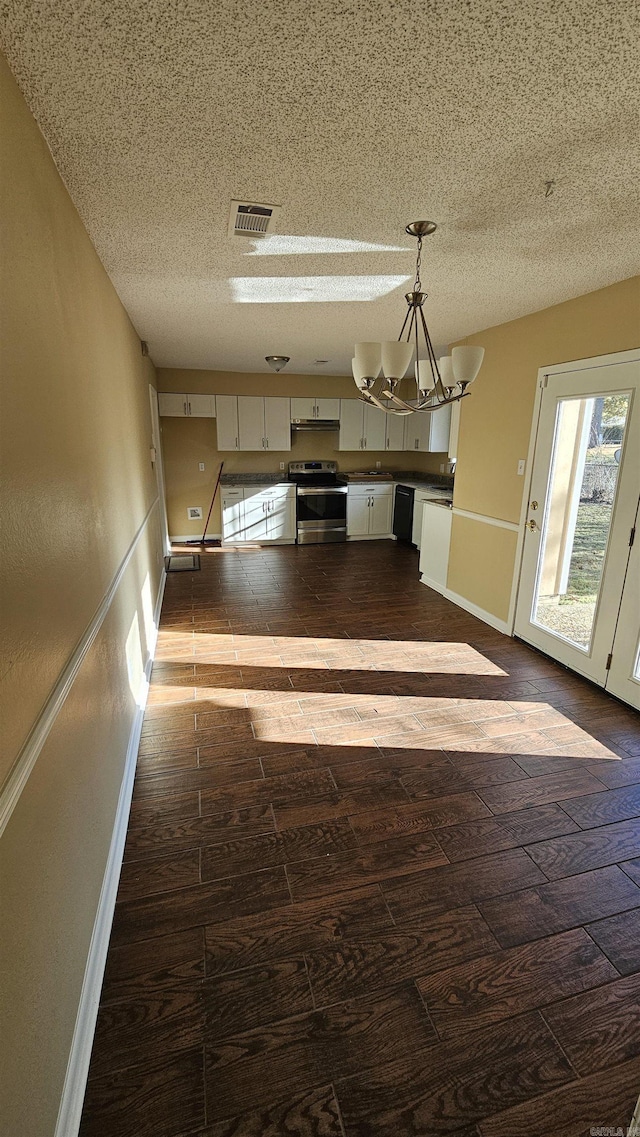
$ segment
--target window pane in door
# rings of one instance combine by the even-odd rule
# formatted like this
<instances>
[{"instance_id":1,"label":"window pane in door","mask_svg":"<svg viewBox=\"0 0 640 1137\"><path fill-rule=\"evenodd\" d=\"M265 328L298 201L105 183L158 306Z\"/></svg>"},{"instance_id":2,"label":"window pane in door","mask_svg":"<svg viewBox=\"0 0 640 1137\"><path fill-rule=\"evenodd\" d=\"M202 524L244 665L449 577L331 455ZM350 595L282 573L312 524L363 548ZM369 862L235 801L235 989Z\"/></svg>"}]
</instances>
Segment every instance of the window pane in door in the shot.
<instances>
[{"instance_id":1,"label":"window pane in door","mask_svg":"<svg viewBox=\"0 0 640 1137\"><path fill-rule=\"evenodd\" d=\"M558 403L550 478L542 527L541 547L531 621L587 652L590 646L605 562L617 487L619 467L629 406L629 394L622 393L578 399L561 399Z\"/></svg>"}]
</instances>

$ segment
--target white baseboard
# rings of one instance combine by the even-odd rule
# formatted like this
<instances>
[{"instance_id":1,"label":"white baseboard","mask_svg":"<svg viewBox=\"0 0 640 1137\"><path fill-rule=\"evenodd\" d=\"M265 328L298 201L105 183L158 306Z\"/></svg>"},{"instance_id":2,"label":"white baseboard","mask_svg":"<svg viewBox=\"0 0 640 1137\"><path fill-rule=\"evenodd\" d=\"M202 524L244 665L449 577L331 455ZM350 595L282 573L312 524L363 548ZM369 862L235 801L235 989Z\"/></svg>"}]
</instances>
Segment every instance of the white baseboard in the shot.
<instances>
[{"instance_id":1,"label":"white baseboard","mask_svg":"<svg viewBox=\"0 0 640 1137\"><path fill-rule=\"evenodd\" d=\"M167 573L163 572L154 611L154 635L146 665L137 707L130 733L112 836L91 939L54 1137L77 1137L79 1130L102 986L120 876L129 817L137 757L157 637L157 632Z\"/></svg>"},{"instance_id":2,"label":"white baseboard","mask_svg":"<svg viewBox=\"0 0 640 1137\"><path fill-rule=\"evenodd\" d=\"M505 635L512 636L512 631L509 623L486 611L460 595L445 587L440 583L431 580L423 574L421 578L421 582L443 596L450 601Z\"/></svg>"},{"instance_id":3,"label":"white baseboard","mask_svg":"<svg viewBox=\"0 0 640 1137\"><path fill-rule=\"evenodd\" d=\"M197 542L201 539L196 535L190 534L188 535L170 535L169 538L170 544L183 544L189 542ZM206 539L207 540L222 540L222 535L217 533L208 533Z\"/></svg>"}]
</instances>

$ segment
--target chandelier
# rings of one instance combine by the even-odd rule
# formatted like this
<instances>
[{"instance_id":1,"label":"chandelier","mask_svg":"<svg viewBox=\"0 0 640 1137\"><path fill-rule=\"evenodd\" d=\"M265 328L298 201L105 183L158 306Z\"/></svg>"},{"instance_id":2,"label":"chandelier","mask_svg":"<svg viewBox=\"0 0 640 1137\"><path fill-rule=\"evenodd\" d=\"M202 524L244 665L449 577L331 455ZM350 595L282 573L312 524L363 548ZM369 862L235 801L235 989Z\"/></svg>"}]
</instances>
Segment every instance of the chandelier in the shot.
<instances>
[{"instance_id":1,"label":"chandelier","mask_svg":"<svg viewBox=\"0 0 640 1137\"><path fill-rule=\"evenodd\" d=\"M437 361L422 307L428 295L423 291L420 274L423 238L432 234L438 228L432 221L416 221L406 226L406 233L417 239L416 275L413 290L405 295L408 309L397 341L371 342L356 343L352 365L354 379L364 401L377 407L386 413L405 415L417 412L430 412L459 401L469 393L467 389L478 374L484 355L484 348L471 346L455 346L450 354ZM416 397L408 403L397 394L397 390L411 363L415 352ZM376 393L374 389L381 372L383 376L381 389Z\"/></svg>"}]
</instances>

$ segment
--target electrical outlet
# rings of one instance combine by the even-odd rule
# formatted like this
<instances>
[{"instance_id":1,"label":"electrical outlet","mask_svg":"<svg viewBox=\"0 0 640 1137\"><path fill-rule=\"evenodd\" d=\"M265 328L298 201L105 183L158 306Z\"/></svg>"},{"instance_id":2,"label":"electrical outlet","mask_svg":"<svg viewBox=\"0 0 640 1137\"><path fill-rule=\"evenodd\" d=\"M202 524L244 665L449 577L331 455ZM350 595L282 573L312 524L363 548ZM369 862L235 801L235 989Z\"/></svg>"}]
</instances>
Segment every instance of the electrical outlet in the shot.
<instances>
[{"instance_id":1,"label":"electrical outlet","mask_svg":"<svg viewBox=\"0 0 640 1137\"><path fill-rule=\"evenodd\" d=\"M526 462L525 458L518 461L517 472L518 476L522 476L525 474Z\"/></svg>"},{"instance_id":2,"label":"electrical outlet","mask_svg":"<svg viewBox=\"0 0 640 1137\"><path fill-rule=\"evenodd\" d=\"M285 468L285 464L284 462L280 462L279 465L280 470L282 470L282 472Z\"/></svg>"},{"instance_id":3,"label":"electrical outlet","mask_svg":"<svg viewBox=\"0 0 640 1137\"><path fill-rule=\"evenodd\" d=\"M200 472L204 472L205 470L205 464L204 462L200 462L199 465L199 470Z\"/></svg>"},{"instance_id":4,"label":"electrical outlet","mask_svg":"<svg viewBox=\"0 0 640 1137\"><path fill-rule=\"evenodd\" d=\"M377 470L381 468L381 463L380 461L376 461L375 465Z\"/></svg>"},{"instance_id":5,"label":"electrical outlet","mask_svg":"<svg viewBox=\"0 0 640 1137\"><path fill-rule=\"evenodd\" d=\"M188 507L187 513L189 520L203 520L203 512L202 507Z\"/></svg>"}]
</instances>

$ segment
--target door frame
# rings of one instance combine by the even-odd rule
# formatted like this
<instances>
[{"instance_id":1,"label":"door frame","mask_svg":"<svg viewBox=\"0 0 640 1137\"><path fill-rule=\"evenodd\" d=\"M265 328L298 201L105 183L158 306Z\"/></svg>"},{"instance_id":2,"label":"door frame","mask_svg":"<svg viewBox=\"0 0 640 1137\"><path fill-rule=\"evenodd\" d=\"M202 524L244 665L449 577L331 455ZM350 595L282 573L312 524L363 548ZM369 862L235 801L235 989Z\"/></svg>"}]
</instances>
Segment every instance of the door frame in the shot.
<instances>
[{"instance_id":1,"label":"door frame","mask_svg":"<svg viewBox=\"0 0 640 1137\"><path fill-rule=\"evenodd\" d=\"M640 347L619 352L606 354L601 356L575 360L539 368L537 374L536 389L526 467L516 547L514 575L512 585L507 623L510 636L514 634L516 608L520 589L525 545L526 528L533 472L533 463L537 443L543 392L549 377L569 372L574 372L630 362L640 362Z\"/></svg>"}]
</instances>

